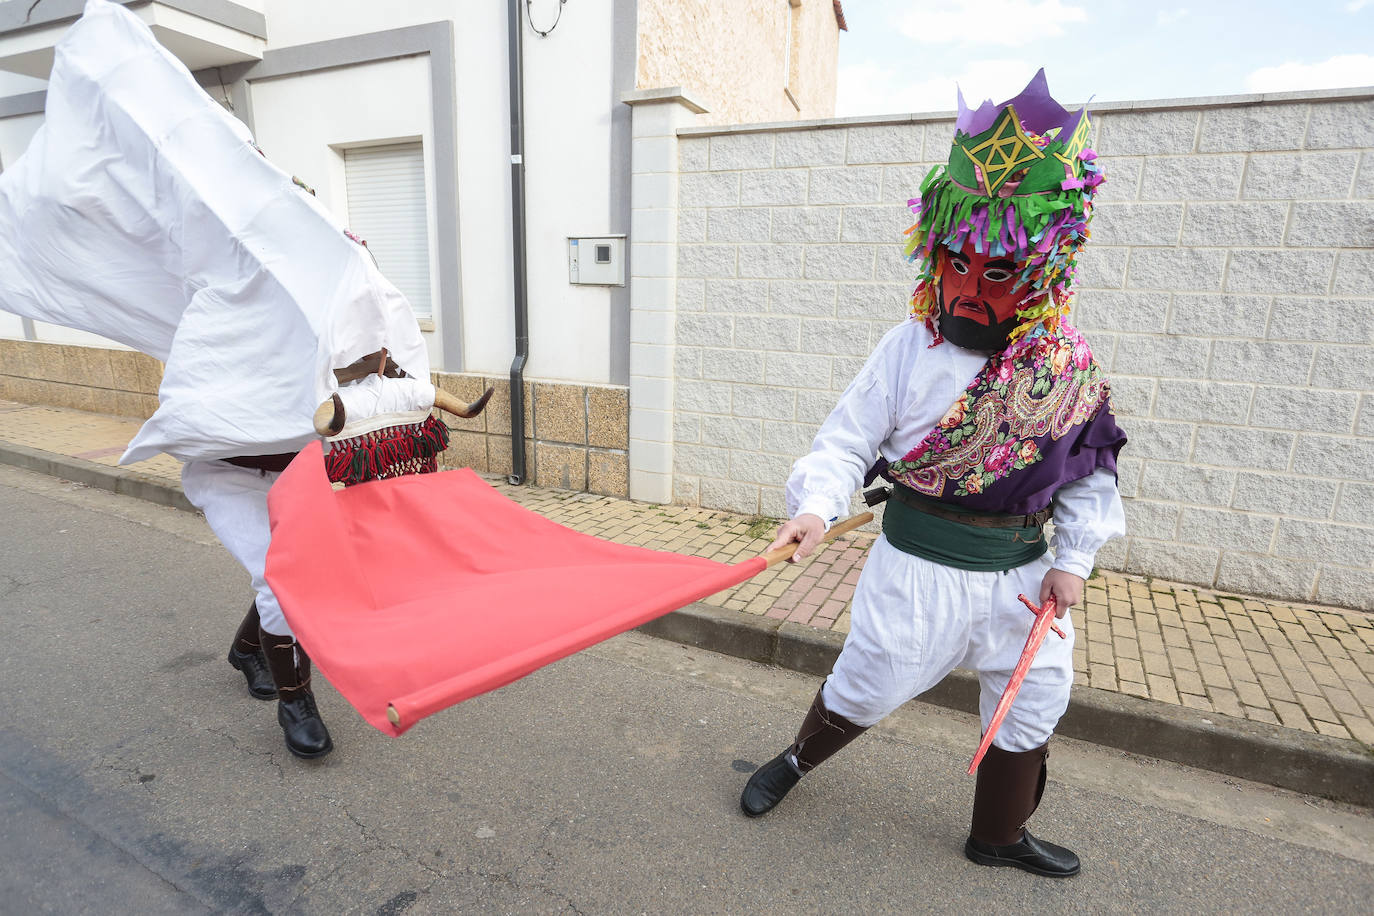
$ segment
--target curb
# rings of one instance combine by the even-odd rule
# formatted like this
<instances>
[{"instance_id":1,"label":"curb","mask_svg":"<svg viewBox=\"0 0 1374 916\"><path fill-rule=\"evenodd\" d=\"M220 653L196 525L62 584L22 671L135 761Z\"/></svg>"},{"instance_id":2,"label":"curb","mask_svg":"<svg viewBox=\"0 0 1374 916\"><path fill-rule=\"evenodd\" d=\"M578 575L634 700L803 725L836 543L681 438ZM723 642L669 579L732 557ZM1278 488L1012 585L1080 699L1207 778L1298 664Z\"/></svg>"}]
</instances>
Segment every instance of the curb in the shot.
<instances>
[{"instance_id":1,"label":"curb","mask_svg":"<svg viewBox=\"0 0 1374 916\"><path fill-rule=\"evenodd\" d=\"M1088 687L1075 687L1055 734L1354 805L1374 808L1374 756L1355 742L1162 703ZM711 651L820 677L827 677L844 642L844 634L698 603L640 625L638 632ZM119 468L0 441L0 462L186 511L197 512L180 489ZM918 699L939 706L977 715L979 687L977 675L958 669Z\"/></svg>"},{"instance_id":2,"label":"curb","mask_svg":"<svg viewBox=\"0 0 1374 916\"><path fill-rule=\"evenodd\" d=\"M0 463L36 472L191 512L198 512L181 490L122 467L112 467L73 457L60 455L8 442L0 442Z\"/></svg>"},{"instance_id":3,"label":"curb","mask_svg":"<svg viewBox=\"0 0 1374 916\"><path fill-rule=\"evenodd\" d=\"M1068 709L1055 730L1058 735L1364 807L1374 807L1374 757L1355 742L1162 703L1088 687L1074 687ZM844 643L844 635L698 603L639 626L640 632L700 648L825 678ZM979 683L976 674L957 669L918 700L971 714L978 714Z\"/></svg>"}]
</instances>

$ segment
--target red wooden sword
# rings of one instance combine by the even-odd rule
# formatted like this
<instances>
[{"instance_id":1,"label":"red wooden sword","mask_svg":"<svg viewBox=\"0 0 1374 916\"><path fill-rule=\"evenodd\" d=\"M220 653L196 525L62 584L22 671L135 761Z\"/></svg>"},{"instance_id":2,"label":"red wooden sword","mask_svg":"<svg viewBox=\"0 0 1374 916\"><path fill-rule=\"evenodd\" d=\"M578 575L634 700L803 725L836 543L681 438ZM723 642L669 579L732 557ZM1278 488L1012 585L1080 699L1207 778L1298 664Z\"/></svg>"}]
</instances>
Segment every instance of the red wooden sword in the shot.
<instances>
[{"instance_id":1,"label":"red wooden sword","mask_svg":"<svg viewBox=\"0 0 1374 916\"><path fill-rule=\"evenodd\" d=\"M1004 690L979 747L970 765L968 774L974 774L1010 708L1041 645L1051 629L1062 639L1066 636L1054 623L1057 606L1056 598L1052 593L1042 607L1038 607L1024 595L1017 596L1037 617L1032 627L1024 648L1007 686Z\"/></svg>"}]
</instances>

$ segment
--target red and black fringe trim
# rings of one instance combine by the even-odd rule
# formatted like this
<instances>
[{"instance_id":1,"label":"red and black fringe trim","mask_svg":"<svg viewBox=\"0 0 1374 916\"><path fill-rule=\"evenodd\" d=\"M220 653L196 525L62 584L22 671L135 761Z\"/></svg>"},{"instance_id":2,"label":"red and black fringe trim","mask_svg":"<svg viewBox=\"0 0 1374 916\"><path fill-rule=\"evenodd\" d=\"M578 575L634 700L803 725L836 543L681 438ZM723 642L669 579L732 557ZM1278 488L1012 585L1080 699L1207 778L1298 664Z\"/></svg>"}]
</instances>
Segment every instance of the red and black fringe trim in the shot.
<instances>
[{"instance_id":1,"label":"red and black fringe trim","mask_svg":"<svg viewBox=\"0 0 1374 916\"><path fill-rule=\"evenodd\" d=\"M448 447L449 430L442 420L432 415L421 423L388 427L332 443L325 460L329 481L349 486L369 481L419 473L429 473L437 470L437 456Z\"/></svg>"}]
</instances>

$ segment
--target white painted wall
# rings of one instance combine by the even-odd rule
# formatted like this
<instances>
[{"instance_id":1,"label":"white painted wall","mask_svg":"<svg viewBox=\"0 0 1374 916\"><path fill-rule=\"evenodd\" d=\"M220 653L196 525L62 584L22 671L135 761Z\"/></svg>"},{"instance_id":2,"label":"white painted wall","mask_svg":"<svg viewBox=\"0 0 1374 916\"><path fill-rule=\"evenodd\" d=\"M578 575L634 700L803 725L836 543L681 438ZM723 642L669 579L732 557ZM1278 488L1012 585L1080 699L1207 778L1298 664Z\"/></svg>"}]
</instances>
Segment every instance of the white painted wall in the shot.
<instances>
[{"instance_id":1,"label":"white painted wall","mask_svg":"<svg viewBox=\"0 0 1374 916\"><path fill-rule=\"evenodd\" d=\"M381 2L377 0L261 0L266 19L269 48L279 48L451 19L455 21L455 31L481 32L490 8L495 10L502 25L500 36L489 32L484 36L487 42L504 50L505 1L501 0L406 0L402 2Z\"/></svg>"},{"instance_id":2,"label":"white painted wall","mask_svg":"<svg viewBox=\"0 0 1374 916\"><path fill-rule=\"evenodd\" d=\"M628 226L610 224L609 202L611 194L611 123L613 107L621 105L612 92L612 12L610 0L584 0L565 9L557 29L544 40L525 29L525 61L527 236L531 345L529 376L594 383L609 383L611 291L605 287L573 286L568 281L566 237L628 233ZM552 20L535 18L543 27Z\"/></svg>"},{"instance_id":3,"label":"white painted wall","mask_svg":"<svg viewBox=\"0 0 1374 916\"><path fill-rule=\"evenodd\" d=\"M628 226L610 223L613 175L611 121L619 104L612 87L613 0L581 0L565 9L557 29L542 40L525 25L526 180L530 358L526 371L530 377L591 383L610 382L612 289L574 286L567 282L566 237L628 233ZM513 296L505 3L422 0L384 4L369 0L261 0L267 19L269 50L434 22L451 20L454 34L462 329L443 328L440 308L436 308L436 330L428 335L435 367L505 375L514 356ZM251 83L255 137L273 161L314 187L325 204L346 220L340 147L417 136L425 144L431 230L431 263L437 266L441 253L435 249L434 144L427 56L421 56ZM10 162L9 147L26 142L40 119L0 119L0 153ZM442 366L439 334L462 333L463 366ZM1 77L0 96L42 87ZM533 11L541 26L552 19L553 5L537 2Z\"/></svg>"},{"instance_id":4,"label":"white painted wall","mask_svg":"<svg viewBox=\"0 0 1374 916\"><path fill-rule=\"evenodd\" d=\"M617 102L612 91L612 0L583 0L565 9L557 29L542 40L525 26L526 204L530 348L527 376L598 384L610 382L610 289L569 285L566 262L566 237L628 232L628 226L610 224L609 204L612 188L611 121ZM392 5L359 0L324 3L299 0L265 0L270 49L452 19L455 42L455 63L463 370L498 375L507 374L514 354L513 297L505 2L462 3L422 0ZM276 101L259 101L261 84L254 86L254 114L260 143L285 169L288 165L267 143L266 118L293 121L291 114L267 113ZM349 106L355 117L371 118L369 106ZM533 11L542 26L546 10L537 2ZM428 105L428 92L404 91ZM402 91L400 86L382 85L383 94ZM308 182L303 167L291 166Z\"/></svg>"},{"instance_id":5,"label":"white painted wall","mask_svg":"<svg viewBox=\"0 0 1374 916\"><path fill-rule=\"evenodd\" d=\"M428 57L422 55L251 83L255 139L272 162L316 189L318 199L344 222L348 220L342 150L348 148L419 139L424 147L431 265L436 258L433 138ZM425 332L433 367L443 370L438 334L443 333L442 320L436 307L433 330ZM431 300L438 303L437 273L431 270Z\"/></svg>"},{"instance_id":6,"label":"white painted wall","mask_svg":"<svg viewBox=\"0 0 1374 916\"><path fill-rule=\"evenodd\" d=\"M46 86L46 80L38 79L31 77L4 71L0 71L0 98L8 96L43 90Z\"/></svg>"},{"instance_id":7,"label":"white painted wall","mask_svg":"<svg viewBox=\"0 0 1374 916\"><path fill-rule=\"evenodd\" d=\"M459 251L462 298L464 370L506 376L515 353L514 340L511 207L505 3L466 4L461 20L454 23L459 220Z\"/></svg>"}]
</instances>

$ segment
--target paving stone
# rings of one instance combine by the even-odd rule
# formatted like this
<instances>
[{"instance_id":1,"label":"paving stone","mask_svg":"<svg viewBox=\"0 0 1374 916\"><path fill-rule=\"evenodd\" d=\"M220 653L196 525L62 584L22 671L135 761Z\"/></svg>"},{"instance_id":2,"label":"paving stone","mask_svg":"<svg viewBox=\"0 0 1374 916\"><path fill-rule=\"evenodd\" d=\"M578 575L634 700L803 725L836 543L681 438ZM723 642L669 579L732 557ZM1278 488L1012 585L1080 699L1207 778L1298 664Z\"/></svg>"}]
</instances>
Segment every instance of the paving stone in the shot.
<instances>
[{"instance_id":1,"label":"paving stone","mask_svg":"<svg viewBox=\"0 0 1374 916\"><path fill-rule=\"evenodd\" d=\"M1267 652L1247 652L1247 659L1257 674L1264 674L1274 676L1280 675L1280 670L1272 655Z\"/></svg>"},{"instance_id":2,"label":"paving stone","mask_svg":"<svg viewBox=\"0 0 1374 916\"><path fill-rule=\"evenodd\" d=\"M1181 704L1190 708L1202 710L1211 711L1213 707L1209 700L1204 696L1189 694L1180 694Z\"/></svg>"},{"instance_id":3,"label":"paving stone","mask_svg":"<svg viewBox=\"0 0 1374 916\"><path fill-rule=\"evenodd\" d=\"M1285 680L1281 676L1261 673L1257 675L1266 695L1275 703L1282 701L1291 703L1296 701L1296 695Z\"/></svg>"},{"instance_id":4,"label":"paving stone","mask_svg":"<svg viewBox=\"0 0 1374 916\"><path fill-rule=\"evenodd\" d=\"M1227 689L1215 688L1209 689L1208 696L1216 710L1224 714L1236 717L1244 717L1243 707L1234 691Z\"/></svg>"},{"instance_id":5,"label":"paving stone","mask_svg":"<svg viewBox=\"0 0 1374 916\"><path fill-rule=\"evenodd\" d=\"M1244 704L1251 707L1267 707L1269 702L1268 698L1263 689L1258 683L1235 682L1234 686L1237 694Z\"/></svg>"},{"instance_id":6,"label":"paving stone","mask_svg":"<svg viewBox=\"0 0 1374 916\"><path fill-rule=\"evenodd\" d=\"M1344 718L1343 722L1355 740L1360 741L1367 749L1374 748L1374 724L1368 720L1357 718Z\"/></svg>"},{"instance_id":7,"label":"paving stone","mask_svg":"<svg viewBox=\"0 0 1374 916\"><path fill-rule=\"evenodd\" d=\"M1240 681L1255 683L1257 678L1253 669L1244 655L1240 657L1233 657L1223 656L1223 665L1234 683Z\"/></svg>"},{"instance_id":8,"label":"paving stone","mask_svg":"<svg viewBox=\"0 0 1374 916\"><path fill-rule=\"evenodd\" d=\"M1347 739L1351 737L1350 732L1342 725L1325 722L1321 720L1314 720L1314 724L1317 731L1321 734L1333 737Z\"/></svg>"},{"instance_id":9,"label":"paving stone","mask_svg":"<svg viewBox=\"0 0 1374 916\"><path fill-rule=\"evenodd\" d=\"M1090 667L1090 680L1091 686L1097 689L1116 690L1116 678L1114 669L1111 665L1093 664Z\"/></svg>"},{"instance_id":10,"label":"paving stone","mask_svg":"<svg viewBox=\"0 0 1374 916\"><path fill-rule=\"evenodd\" d=\"M1314 733L1315 729L1301 706L1290 702L1275 700L1273 705L1282 725Z\"/></svg>"},{"instance_id":11,"label":"paving stone","mask_svg":"<svg viewBox=\"0 0 1374 916\"><path fill-rule=\"evenodd\" d=\"M1181 693L1191 694L1200 696L1205 694L1205 686L1200 676L1192 671L1181 669L1176 666L1173 679L1178 689Z\"/></svg>"}]
</instances>

